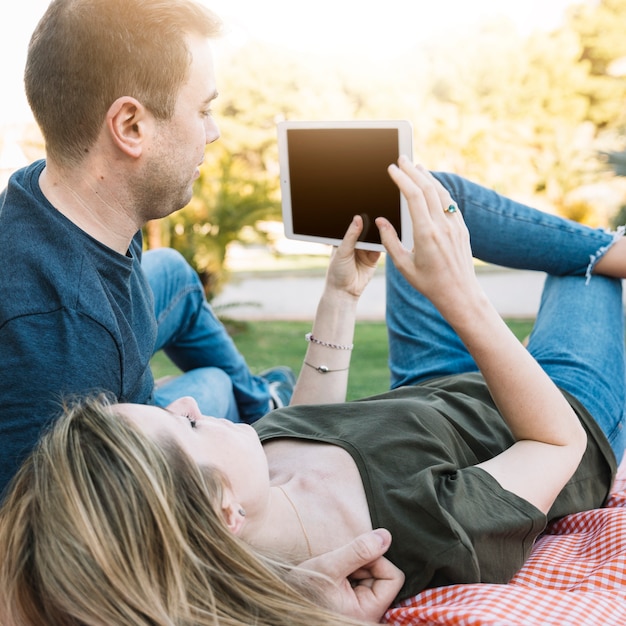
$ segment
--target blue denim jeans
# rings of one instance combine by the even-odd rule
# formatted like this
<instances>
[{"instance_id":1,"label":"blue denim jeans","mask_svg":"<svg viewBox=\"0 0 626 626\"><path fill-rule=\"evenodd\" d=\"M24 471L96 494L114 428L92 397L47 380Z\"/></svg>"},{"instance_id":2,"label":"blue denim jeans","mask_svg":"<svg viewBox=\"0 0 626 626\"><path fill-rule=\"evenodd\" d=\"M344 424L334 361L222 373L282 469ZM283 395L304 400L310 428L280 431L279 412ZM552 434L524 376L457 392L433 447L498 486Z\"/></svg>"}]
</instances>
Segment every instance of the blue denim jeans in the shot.
<instances>
[{"instance_id":1,"label":"blue denim jeans","mask_svg":"<svg viewBox=\"0 0 626 626\"><path fill-rule=\"evenodd\" d=\"M528 343L528 350L557 385L579 399L603 429L619 462L624 454L625 387L624 320L621 280L589 275L595 264L612 244L617 235L598 229L594 229L544 213L505 198L492 191L451 174L435 173L457 203L469 228L473 254L478 259L503 266L547 272L547 276L536 321ZM457 335L428 300L409 285L387 257L387 315L391 387L414 384L436 377L477 371L477 366Z\"/></svg>"},{"instance_id":2,"label":"blue denim jeans","mask_svg":"<svg viewBox=\"0 0 626 626\"><path fill-rule=\"evenodd\" d=\"M202 285L197 274L177 251L170 249L159 249L144 253L142 263L154 295L156 317L158 328L157 339L154 351L163 350L183 374L171 381L155 389L155 403L163 406L182 396L191 396L195 398L203 414L227 418L233 421L254 421L269 411L268 383L262 378L251 373L243 357L206 300Z\"/></svg>"}]
</instances>

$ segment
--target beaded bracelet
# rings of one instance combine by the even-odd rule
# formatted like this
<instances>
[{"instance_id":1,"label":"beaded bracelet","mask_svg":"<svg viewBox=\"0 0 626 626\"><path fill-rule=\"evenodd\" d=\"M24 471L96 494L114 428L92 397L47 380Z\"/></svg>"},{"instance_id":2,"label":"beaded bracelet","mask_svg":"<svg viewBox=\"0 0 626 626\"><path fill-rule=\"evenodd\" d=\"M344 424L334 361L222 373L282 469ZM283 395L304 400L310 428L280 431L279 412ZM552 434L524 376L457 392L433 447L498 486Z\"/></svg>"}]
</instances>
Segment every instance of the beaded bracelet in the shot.
<instances>
[{"instance_id":1,"label":"beaded bracelet","mask_svg":"<svg viewBox=\"0 0 626 626\"><path fill-rule=\"evenodd\" d=\"M343 350L352 350L355 344L345 345L328 343L318 339L310 332L305 335L306 342L311 342L326 347L334 349Z\"/></svg>"},{"instance_id":2,"label":"beaded bracelet","mask_svg":"<svg viewBox=\"0 0 626 626\"><path fill-rule=\"evenodd\" d=\"M346 371L350 369L349 367L345 368L337 369L329 369L327 365L322 365L316 366L308 362L304 361L304 364L319 372L319 373L324 374L333 372Z\"/></svg>"}]
</instances>

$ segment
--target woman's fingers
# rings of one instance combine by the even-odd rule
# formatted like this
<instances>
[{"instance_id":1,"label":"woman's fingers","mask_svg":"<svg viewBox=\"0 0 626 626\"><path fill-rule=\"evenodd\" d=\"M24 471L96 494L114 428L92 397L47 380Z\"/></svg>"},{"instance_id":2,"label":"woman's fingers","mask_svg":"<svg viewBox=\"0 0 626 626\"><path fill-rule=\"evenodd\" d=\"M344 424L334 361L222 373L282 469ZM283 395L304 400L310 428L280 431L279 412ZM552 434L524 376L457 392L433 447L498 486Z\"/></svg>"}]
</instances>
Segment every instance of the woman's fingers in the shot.
<instances>
[{"instance_id":1,"label":"woman's fingers","mask_svg":"<svg viewBox=\"0 0 626 626\"><path fill-rule=\"evenodd\" d=\"M355 248L363 229L363 217L356 215L348 227L344 237L338 247L333 250L327 274L327 285L358 297L361 295L374 273L380 256L380 252L357 249Z\"/></svg>"},{"instance_id":2,"label":"woman's fingers","mask_svg":"<svg viewBox=\"0 0 626 626\"><path fill-rule=\"evenodd\" d=\"M427 168L420 164L414 164L406 157L399 158L399 166L407 175L421 190L428 206L431 217L436 220L442 220L442 215L446 218L458 211L458 207L448 191L432 174Z\"/></svg>"},{"instance_id":3,"label":"woman's fingers","mask_svg":"<svg viewBox=\"0 0 626 626\"><path fill-rule=\"evenodd\" d=\"M467 282L467 275L473 268L468 233L462 216L449 193L426 168L420 165L415 166L405 157L401 157L396 165L389 166L389 174L407 200L412 222L414 249L410 252L403 249L391 225L381 218L377 222L383 242L390 256L400 271L414 287L430 296L437 296L441 287L443 276L448 281L455 281L462 284Z\"/></svg>"}]
</instances>

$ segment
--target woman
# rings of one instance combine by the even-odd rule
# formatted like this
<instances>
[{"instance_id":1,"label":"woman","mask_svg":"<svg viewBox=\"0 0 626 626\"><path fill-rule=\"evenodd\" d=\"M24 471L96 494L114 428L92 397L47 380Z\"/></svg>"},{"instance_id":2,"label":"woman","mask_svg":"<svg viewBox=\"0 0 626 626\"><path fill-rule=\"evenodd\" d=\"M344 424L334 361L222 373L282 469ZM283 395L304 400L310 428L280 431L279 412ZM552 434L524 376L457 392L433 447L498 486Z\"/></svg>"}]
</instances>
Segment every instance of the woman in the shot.
<instances>
[{"instance_id":1,"label":"woman","mask_svg":"<svg viewBox=\"0 0 626 626\"><path fill-rule=\"evenodd\" d=\"M392 392L344 405L357 300L372 274L379 254L353 249L363 225L357 216L333 257L291 407L272 412L250 427L200 415L193 400L185 397L165 409L138 405L81 404L65 413L18 476L0 514L2 605L8 624L36 624L46 614L48 624L331 623L324 607L363 621L380 619L390 601L411 596L427 587L462 582L506 582L523 563L548 520L604 503L623 450L624 344L621 281L611 277L626 277L626 241L534 211L451 175L433 175L402 158L388 172L408 200L413 222L415 251L404 250L388 221L376 220L389 257L387 298ZM484 295L473 271L472 250L481 259L551 272L527 350L513 336ZM367 551L354 569L343 572L342 548L371 535L378 526L390 530L394 541L383 559L390 538L378 530L381 552ZM333 573L333 558L338 568L330 579L304 572Z\"/></svg>"}]
</instances>

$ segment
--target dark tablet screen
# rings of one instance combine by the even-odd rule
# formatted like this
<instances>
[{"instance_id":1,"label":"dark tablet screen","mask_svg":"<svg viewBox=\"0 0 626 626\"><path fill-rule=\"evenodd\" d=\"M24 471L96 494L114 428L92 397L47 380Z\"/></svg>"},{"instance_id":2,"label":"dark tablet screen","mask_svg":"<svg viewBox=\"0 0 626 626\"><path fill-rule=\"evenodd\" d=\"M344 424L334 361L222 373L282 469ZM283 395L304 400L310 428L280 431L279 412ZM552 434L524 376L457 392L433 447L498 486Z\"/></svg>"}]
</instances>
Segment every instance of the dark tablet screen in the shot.
<instances>
[{"instance_id":1,"label":"dark tablet screen","mask_svg":"<svg viewBox=\"0 0 626 626\"><path fill-rule=\"evenodd\" d=\"M401 201L399 190L388 175L387 169L390 164L396 163L399 155L398 128L343 128L287 129L289 175L293 234L342 239L355 213L364 216L365 229L361 241L380 244L380 237L373 219L379 216L386 216L401 236L401 221L400 217Z\"/></svg>"}]
</instances>

